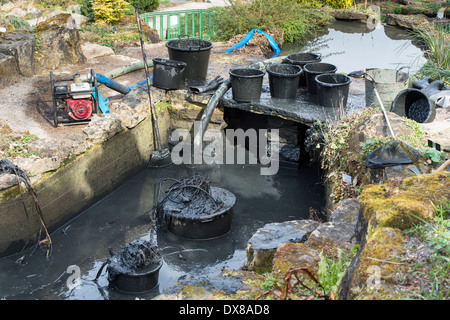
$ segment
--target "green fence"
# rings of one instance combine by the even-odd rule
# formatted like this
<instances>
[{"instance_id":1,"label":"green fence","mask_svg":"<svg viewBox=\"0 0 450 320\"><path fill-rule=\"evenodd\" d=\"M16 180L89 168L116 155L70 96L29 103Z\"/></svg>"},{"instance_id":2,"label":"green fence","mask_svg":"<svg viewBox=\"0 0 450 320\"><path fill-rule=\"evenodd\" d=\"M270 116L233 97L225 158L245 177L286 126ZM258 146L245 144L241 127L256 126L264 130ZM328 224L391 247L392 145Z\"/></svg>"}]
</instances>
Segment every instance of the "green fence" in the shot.
<instances>
[{"instance_id":1,"label":"green fence","mask_svg":"<svg viewBox=\"0 0 450 320\"><path fill-rule=\"evenodd\" d=\"M160 36L161 40L165 41L173 39L177 39L182 35L186 35L190 37L209 40L214 32L212 22L213 12L208 10L200 9L195 9L193 10L171 11L161 12L144 13L140 15L149 26L157 30Z\"/></svg>"}]
</instances>

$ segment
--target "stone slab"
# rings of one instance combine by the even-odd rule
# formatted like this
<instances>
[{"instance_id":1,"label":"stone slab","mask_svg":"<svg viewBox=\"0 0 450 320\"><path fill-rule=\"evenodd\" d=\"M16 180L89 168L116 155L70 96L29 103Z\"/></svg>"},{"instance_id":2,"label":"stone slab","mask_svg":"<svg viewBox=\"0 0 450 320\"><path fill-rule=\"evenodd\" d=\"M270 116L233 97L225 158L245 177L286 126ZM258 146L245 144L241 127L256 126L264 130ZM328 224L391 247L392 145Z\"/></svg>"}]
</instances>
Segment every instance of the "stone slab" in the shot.
<instances>
[{"instance_id":1,"label":"stone slab","mask_svg":"<svg viewBox=\"0 0 450 320\"><path fill-rule=\"evenodd\" d=\"M256 113L272 116L277 116L282 118L309 125L316 121L333 122L340 119L340 113L338 109L326 108L318 104L317 97L308 94L306 89L300 88L297 92L296 99L286 99L272 98L270 95L270 90L269 83L265 81L263 83L261 96L259 100L250 102L238 102L233 99L232 94L232 89L228 90L222 99L219 105L230 108L235 108Z\"/></svg>"}]
</instances>

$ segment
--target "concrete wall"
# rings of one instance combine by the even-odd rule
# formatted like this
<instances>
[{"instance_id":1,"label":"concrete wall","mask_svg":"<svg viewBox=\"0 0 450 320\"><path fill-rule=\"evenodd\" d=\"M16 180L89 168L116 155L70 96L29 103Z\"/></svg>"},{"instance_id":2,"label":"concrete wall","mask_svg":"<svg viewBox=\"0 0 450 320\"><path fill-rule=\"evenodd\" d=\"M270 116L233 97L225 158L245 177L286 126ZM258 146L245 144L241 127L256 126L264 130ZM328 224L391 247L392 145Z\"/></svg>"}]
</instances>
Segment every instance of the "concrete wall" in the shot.
<instances>
[{"instance_id":1,"label":"concrete wall","mask_svg":"<svg viewBox=\"0 0 450 320\"><path fill-rule=\"evenodd\" d=\"M52 232L122 184L146 167L153 149L152 120L148 117L131 130L125 129L102 144L95 146L71 162L38 182L34 185L47 228ZM22 187L21 192L17 186L0 191L1 204L0 209L0 257L20 251L26 247L36 244L40 225L33 197ZM160 132L165 134L170 122L169 113L165 111L158 115ZM162 139L166 139L166 135L162 133Z\"/></svg>"}]
</instances>

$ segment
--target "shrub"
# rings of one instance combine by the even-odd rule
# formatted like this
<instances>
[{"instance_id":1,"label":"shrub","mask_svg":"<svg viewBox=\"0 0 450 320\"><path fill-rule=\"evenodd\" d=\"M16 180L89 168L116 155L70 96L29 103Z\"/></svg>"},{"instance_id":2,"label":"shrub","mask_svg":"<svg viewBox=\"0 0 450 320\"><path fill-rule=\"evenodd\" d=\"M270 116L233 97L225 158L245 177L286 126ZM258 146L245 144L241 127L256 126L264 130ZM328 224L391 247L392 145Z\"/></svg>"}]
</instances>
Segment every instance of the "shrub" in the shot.
<instances>
[{"instance_id":1,"label":"shrub","mask_svg":"<svg viewBox=\"0 0 450 320\"><path fill-rule=\"evenodd\" d=\"M352 0L326 0L326 4L333 8L338 9L345 9L349 8L352 4Z\"/></svg>"},{"instance_id":2,"label":"shrub","mask_svg":"<svg viewBox=\"0 0 450 320\"><path fill-rule=\"evenodd\" d=\"M95 22L101 22L110 24L114 24L118 22L123 14L128 8L127 7L128 3L123 0L94 0L92 6L94 12Z\"/></svg>"},{"instance_id":3,"label":"shrub","mask_svg":"<svg viewBox=\"0 0 450 320\"><path fill-rule=\"evenodd\" d=\"M133 7L138 9L140 14L141 13L151 12L159 8L160 2L159 0L130 0L129 2Z\"/></svg>"},{"instance_id":4,"label":"shrub","mask_svg":"<svg viewBox=\"0 0 450 320\"><path fill-rule=\"evenodd\" d=\"M88 21L93 21L95 17L94 16L94 12L92 6L93 0L79 0L80 10L81 14L85 16L90 20Z\"/></svg>"},{"instance_id":5,"label":"shrub","mask_svg":"<svg viewBox=\"0 0 450 320\"><path fill-rule=\"evenodd\" d=\"M299 4L294 0L281 0L277 1L269 0L256 0L249 2L243 2L235 0L229 0L230 5L222 8L213 8L214 12L214 20L213 24L215 30L221 30L214 37L214 41L226 41L239 34L245 34L251 30L257 28L261 30L284 34L284 40L288 42L303 40L310 35L314 35L317 30L329 23L329 16L308 4Z\"/></svg>"}]
</instances>

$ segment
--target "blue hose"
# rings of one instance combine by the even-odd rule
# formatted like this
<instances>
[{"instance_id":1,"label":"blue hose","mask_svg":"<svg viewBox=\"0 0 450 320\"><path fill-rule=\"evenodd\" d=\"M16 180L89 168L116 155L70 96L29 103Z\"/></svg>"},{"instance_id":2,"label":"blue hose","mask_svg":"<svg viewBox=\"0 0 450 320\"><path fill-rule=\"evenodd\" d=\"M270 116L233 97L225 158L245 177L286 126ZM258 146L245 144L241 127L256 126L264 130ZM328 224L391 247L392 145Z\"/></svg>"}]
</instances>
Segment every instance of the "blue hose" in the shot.
<instances>
[{"instance_id":1,"label":"blue hose","mask_svg":"<svg viewBox=\"0 0 450 320\"><path fill-rule=\"evenodd\" d=\"M275 53L273 57L276 57L281 51L279 47L277 45L274 39L269 35L263 31L262 31L258 29L253 29L239 42L230 48L223 52L225 53L229 53L244 46L253 36L255 31L259 33L264 35L268 41L272 49Z\"/></svg>"}]
</instances>

